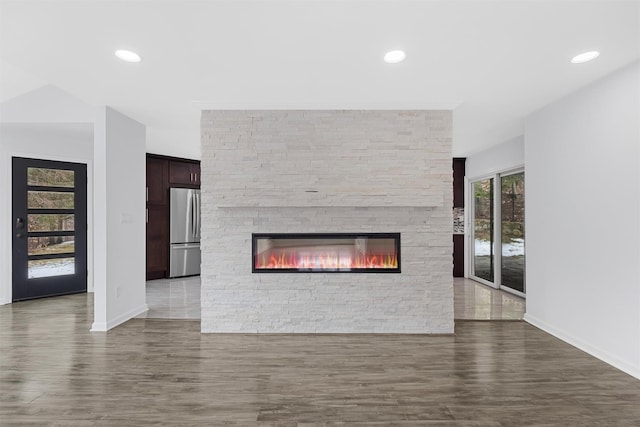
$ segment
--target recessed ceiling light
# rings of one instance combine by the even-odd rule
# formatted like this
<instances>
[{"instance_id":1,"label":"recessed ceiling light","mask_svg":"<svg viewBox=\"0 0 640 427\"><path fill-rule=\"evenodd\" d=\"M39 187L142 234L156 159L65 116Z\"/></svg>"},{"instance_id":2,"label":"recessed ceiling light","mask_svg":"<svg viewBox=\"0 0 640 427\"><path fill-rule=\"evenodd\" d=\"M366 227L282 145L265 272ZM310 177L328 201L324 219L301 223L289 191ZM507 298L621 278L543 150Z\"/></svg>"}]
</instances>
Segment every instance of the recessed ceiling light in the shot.
<instances>
[{"instance_id":1,"label":"recessed ceiling light","mask_svg":"<svg viewBox=\"0 0 640 427\"><path fill-rule=\"evenodd\" d=\"M597 51L589 51L582 53L573 57L571 61L574 64L587 62L592 60L598 57L601 54Z\"/></svg>"},{"instance_id":2,"label":"recessed ceiling light","mask_svg":"<svg viewBox=\"0 0 640 427\"><path fill-rule=\"evenodd\" d=\"M127 50L115 50L115 55L120 59L128 62L132 62L136 63L141 61L141 57L137 53Z\"/></svg>"},{"instance_id":3,"label":"recessed ceiling light","mask_svg":"<svg viewBox=\"0 0 640 427\"><path fill-rule=\"evenodd\" d=\"M393 64L401 62L406 58L406 54L404 51L400 50L395 50L393 51L387 52L384 57L384 61L388 63Z\"/></svg>"}]
</instances>

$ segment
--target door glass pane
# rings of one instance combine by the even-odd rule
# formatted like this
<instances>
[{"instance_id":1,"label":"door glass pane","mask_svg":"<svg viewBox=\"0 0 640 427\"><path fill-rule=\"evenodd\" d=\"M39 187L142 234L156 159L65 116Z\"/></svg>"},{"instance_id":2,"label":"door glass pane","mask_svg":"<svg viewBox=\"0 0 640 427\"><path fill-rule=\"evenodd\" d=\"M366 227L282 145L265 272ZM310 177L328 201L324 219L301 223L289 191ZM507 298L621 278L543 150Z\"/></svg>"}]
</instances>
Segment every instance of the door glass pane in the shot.
<instances>
[{"instance_id":1,"label":"door glass pane","mask_svg":"<svg viewBox=\"0 0 640 427\"><path fill-rule=\"evenodd\" d=\"M525 238L524 234L525 230L524 225L524 173L501 177L501 202L502 236L502 264L501 269L502 285L519 291L524 293Z\"/></svg>"},{"instance_id":2,"label":"door glass pane","mask_svg":"<svg viewBox=\"0 0 640 427\"><path fill-rule=\"evenodd\" d=\"M494 242L493 231L494 227L493 190L493 179L488 179L476 182L472 185L474 197L474 221L473 225L474 243L474 276L493 282L494 278Z\"/></svg>"},{"instance_id":3,"label":"door glass pane","mask_svg":"<svg viewBox=\"0 0 640 427\"><path fill-rule=\"evenodd\" d=\"M30 191L28 191L28 209L74 209L74 193L60 192Z\"/></svg>"},{"instance_id":4,"label":"door glass pane","mask_svg":"<svg viewBox=\"0 0 640 427\"><path fill-rule=\"evenodd\" d=\"M75 240L74 236L52 236L48 237L28 237L28 255L42 255L51 254L74 253L75 247Z\"/></svg>"},{"instance_id":5,"label":"door glass pane","mask_svg":"<svg viewBox=\"0 0 640 427\"><path fill-rule=\"evenodd\" d=\"M29 167L27 173L27 185L40 186L46 186L63 187L74 188L74 171L68 170L55 169L37 168Z\"/></svg>"},{"instance_id":6,"label":"door glass pane","mask_svg":"<svg viewBox=\"0 0 640 427\"><path fill-rule=\"evenodd\" d=\"M75 218L73 214L28 214L28 232L64 231L74 231L74 220Z\"/></svg>"},{"instance_id":7,"label":"door glass pane","mask_svg":"<svg viewBox=\"0 0 640 427\"><path fill-rule=\"evenodd\" d=\"M69 275L75 274L75 258L71 257L69 258L50 259L40 260L32 260L28 261L28 277L29 279L54 276Z\"/></svg>"}]
</instances>

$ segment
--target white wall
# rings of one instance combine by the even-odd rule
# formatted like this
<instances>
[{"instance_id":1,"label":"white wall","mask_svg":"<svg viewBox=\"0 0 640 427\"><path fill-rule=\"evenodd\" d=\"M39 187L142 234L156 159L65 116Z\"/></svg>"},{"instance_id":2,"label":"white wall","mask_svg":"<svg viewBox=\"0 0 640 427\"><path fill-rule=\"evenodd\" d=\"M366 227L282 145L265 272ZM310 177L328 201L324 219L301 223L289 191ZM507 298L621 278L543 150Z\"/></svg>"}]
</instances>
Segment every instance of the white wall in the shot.
<instances>
[{"instance_id":1,"label":"white wall","mask_svg":"<svg viewBox=\"0 0 640 427\"><path fill-rule=\"evenodd\" d=\"M3 123L93 123L95 113L92 106L74 97L54 85L47 85L33 91L11 99L0 104L0 118Z\"/></svg>"},{"instance_id":2,"label":"white wall","mask_svg":"<svg viewBox=\"0 0 640 427\"><path fill-rule=\"evenodd\" d=\"M146 180L145 165L145 126L108 107L98 108L95 124L95 192L94 203L96 235L95 260L95 298L93 331L106 331L147 310L145 299L145 185Z\"/></svg>"},{"instance_id":3,"label":"white wall","mask_svg":"<svg viewBox=\"0 0 640 427\"><path fill-rule=\"evenodd\" d=\"M467 157L465 175L469 179L473 179L483 177L491 174L495 174L524 166L524 136L519 136L488 149L474 154Z\"/></svg>"},{"instance_id":4,"label":"white wall","mask_svg":"<svg viewBox=\"0 0 640 427\"><path fill-rule=\"evenodd\" d=\"M527 270L527 321L640 379L640 179L639 175L640 165L640 63L635 63L537 112L527 119L525 129Z\"/></svg>"},{"instance_id":5,"label":"white wall","mask_svg":"<svg viewBox=\"0 0 640 427\"><path fill-rule=\"evenodd\" d=\"M93 223L92 219L93 175L92 171L93 157L93 124L39 124L15 123L11 124L3 123L0 127L0 182L0 224L11 224L12 195L12 157L25 157L74 162L87 164L87 213L88 225L87 256L89 276L87 285L89 293L93 291ZM0 304L12 303L12 250L11 227L0 227Z\"/></svg>"}]
</instances>

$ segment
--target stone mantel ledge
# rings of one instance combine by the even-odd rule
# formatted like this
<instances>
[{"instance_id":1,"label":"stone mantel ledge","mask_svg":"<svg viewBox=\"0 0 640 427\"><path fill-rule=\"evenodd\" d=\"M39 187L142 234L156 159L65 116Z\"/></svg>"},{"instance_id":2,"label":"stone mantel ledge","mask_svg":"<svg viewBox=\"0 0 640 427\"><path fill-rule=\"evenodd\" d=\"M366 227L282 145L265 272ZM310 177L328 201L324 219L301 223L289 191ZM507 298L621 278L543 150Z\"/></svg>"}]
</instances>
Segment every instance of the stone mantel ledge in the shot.
<instances>
[{"instance_id":1,"label":"stone mantel ledge","mask_svg":"<svg viewBox=\"0 0 640 427\"><path fill-rule=\"evenodd\" d=\"M373 196L359 195L356 197L313 197L318 193L311 193L311 197L303 195L294 201L289 199L285 199L275 196L272 198L265 198L264 194L258 199L254 199L243 197L226 198L223 196L214 198L214 206L220 208L337 208L341 207L354 208L439 208L445 207L444 197L436 197L432 196L424 197L419 196L410 198L404 197L395 198L387 196Z\"/></svg>"},{"instance_id":2,"label":"stone mantel ledge","mask_svg":"<svg viewBox=\"0 0 640 427\"><path fill-rule=\"evenodd\" d=\"M250 204L228 203L228 204L224 203L216 203L214 208L225 209L243 209L262 208L269 209L292 208L320 208L324 209L329 208L369 208L373 209L402 208L419 208L432 210L433 209L442 208L442 205L412 204L375 205L369 204L365 205L347 204L325 204L325 205L316 203L314 204L283 204L279 205L273 204Z\"/></svg>"}]
</instances>

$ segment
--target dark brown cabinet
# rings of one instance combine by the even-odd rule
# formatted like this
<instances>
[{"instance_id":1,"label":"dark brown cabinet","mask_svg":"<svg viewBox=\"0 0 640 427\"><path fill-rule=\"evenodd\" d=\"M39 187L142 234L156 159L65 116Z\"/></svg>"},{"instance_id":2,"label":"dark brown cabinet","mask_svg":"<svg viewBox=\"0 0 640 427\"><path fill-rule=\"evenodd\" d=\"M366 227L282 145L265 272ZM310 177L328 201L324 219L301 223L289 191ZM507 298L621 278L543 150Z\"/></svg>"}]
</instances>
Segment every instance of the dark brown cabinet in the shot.
<instances>
[{"instance_id":1,"label":"dark brown cabinet","mask_svg":"<svg viewBox=\"0 0 640 427\"><path fill-rule=\"evenodd\" d=\"M163 278L167 276L168 262L168 221L167 206L149 206L147 209L147 215L146 262L147 280Z\"/></svg>"},{"instance_id":2,"label":"dark brown cabinet","mask_svg":"<svg viewBox=\"0 0 640 427\"><path fill-rule=\"evenodd\" d=\"M466 165L466 158L453 158L453 208L461 209L464 213L464 181ZM453 234L453 277L464 277L464 264L465 238L464 234Z\"/></svg>"},{"instance_id":3,"label":"dark brown cabinet","mask_svg":"<svg viewBox=\"0 0 640 427\"><path fill-rule=\"evenodd\" d=\"M146 235L146 279L150 280L168 277L169 249L169 188L174 187L199 188L200 184L200 165L198 161L147 154L146 167L147 198L146 203L147 214Z\"/></svg>"},{"instance_id":4,"label":"dark brown cabinet","mask_svg":"<svg viewBox=\"0 0 640 427\"><path fill-rule=\"evenodd\" d=\"M146 167L147 202L148 204L155 205L160 204L165 206L168 202L168 163L166 160L152 157L148 157Z\"/></svg>"},{"instance_id":5,"label":"dark brown cabinet","mask_svg":"<svg viewBox=\"0 0 640 427\"><path fill-rule=\"evenodd\" d=\"M174 161L169 161L169 181L172 186L181 185L190 187L200 185L200 166L199 162Z\"/></svg>"},{"instance_id":6,"label":"dark brown cabinet","mask_svg":"<svg viewBox=\"0 0 640 427\"><path fill-rule=\"evenodd\" d=\"M148 155L146 163L146 213L147 217L146 232L146 276L147 280L162 278L166 277L167 272L168 244L168 182L169 164L166 159L155 157Z\"/></svg>"}]
</instances>

